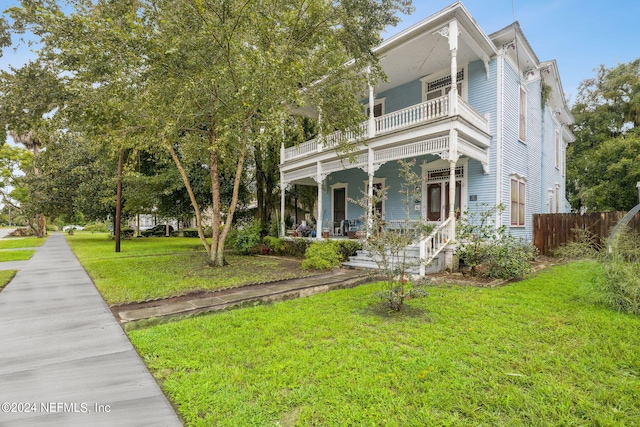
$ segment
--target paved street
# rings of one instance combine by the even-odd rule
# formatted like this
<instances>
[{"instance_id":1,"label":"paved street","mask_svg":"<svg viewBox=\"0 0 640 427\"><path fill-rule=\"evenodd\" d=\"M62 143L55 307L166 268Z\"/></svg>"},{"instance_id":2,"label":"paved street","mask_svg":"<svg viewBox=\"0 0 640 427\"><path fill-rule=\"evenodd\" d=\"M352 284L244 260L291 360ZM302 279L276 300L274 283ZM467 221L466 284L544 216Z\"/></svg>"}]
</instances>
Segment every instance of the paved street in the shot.
<instances>
[{"instance_id":1,"label":"paved street","mask_svg":"<svg viewBox=\"0 0 640 427\"><path fill-rule=\"evenodd\" d=\"M21 269L13 280L0 294L0 406L0 427L33 426L181 426L179 419L122 330L61 234L53 234L29 261L1 263L0 269Z\"/></svg>"}]
</instances>

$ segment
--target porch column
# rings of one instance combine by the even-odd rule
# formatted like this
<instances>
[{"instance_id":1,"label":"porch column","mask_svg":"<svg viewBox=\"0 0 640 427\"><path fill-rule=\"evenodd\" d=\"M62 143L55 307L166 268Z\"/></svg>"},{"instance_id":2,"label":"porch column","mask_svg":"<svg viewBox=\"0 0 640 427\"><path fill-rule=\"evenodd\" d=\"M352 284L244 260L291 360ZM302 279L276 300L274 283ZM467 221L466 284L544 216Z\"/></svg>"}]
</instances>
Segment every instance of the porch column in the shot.
<instances>
[{"instance_id":1,"label":"porch column","mask_svg":"<svg viewBox=\"0 0 640 427\"><path fill-rule=\"evenodd\" d=\"M316 220L316 238L322 238L323 218L322 190L322 185L324 180L326 176L322 174L321 166L321 162L317 160L317 170L315 180L317 183L317 198L318 196L317 206L318 212Z\"/></svg>"},{"instance_id":2,"label":"porch column","mask_svg":"<svg viewBox=\"0 0 640 427\"><path fill-rule=\"evenodd\" d=\"M284 237L286 233L285 216L285 201L286 191L289 187L289 184L284 182L284 174L282 171L280 174L280 188L281 192L280 215L280 238Z\"/></svg>"},{"instance_id":3,"label":"porch column","mask_svg":"<svg viewBox=\"0 0 640 427\"><path fill-rule=\"evenodd\" d=\"M368 164L367 168L368 178L367 201L367 213L366 211L367 225L366 236L368 239L371 235L371 231L373 227L373 220L372 216L373 206L373 196L374 192L373 190L374 172L373 161L374 157L373 154L373 150L370 146L368 149Z\"/></svg>"},{"instance_id":4,"label":"porch column","mask_svg":"<svg viewBox=\"0 0 640 427\"><path fill-rule=\"evenodd\" d=\"M456 20L452 20L449 24L448 33L448 38L451 57L451 89L449 95L449 99L450 115L458 115L458 104L457 81L457 59L458 37L459 32L458 27L458 23Z\"/></svg>"},{"instance_id":5,"label":"porch column","mask_svg":"<svg viewBox=\"0 0 640 427\"><path fill-rule=\"evenodd\" d=\"M450 172L449 195L449 217L451 220L451 230L452 236L455 236L455 204L456 182L456 165L459 158L459 155L457 151L458 135L458 131L454 128L450 129L449 142L450 143L449 150L449 158Z\"/></svg>"},{"instance_id":6,"label":"porch column","mask_svg":"<svg viewBox=\"0 0 640 427\"><path fill-rule=\"evenodd\" d=\"M375 117L374 113L375 99L374 88L369 81L369 108L368 131L368 138L372 138L376 135L375 122ZM370 69L368 67L367 72L369 79L371 78L370 73Z\"/></svg>"}]
</instances>

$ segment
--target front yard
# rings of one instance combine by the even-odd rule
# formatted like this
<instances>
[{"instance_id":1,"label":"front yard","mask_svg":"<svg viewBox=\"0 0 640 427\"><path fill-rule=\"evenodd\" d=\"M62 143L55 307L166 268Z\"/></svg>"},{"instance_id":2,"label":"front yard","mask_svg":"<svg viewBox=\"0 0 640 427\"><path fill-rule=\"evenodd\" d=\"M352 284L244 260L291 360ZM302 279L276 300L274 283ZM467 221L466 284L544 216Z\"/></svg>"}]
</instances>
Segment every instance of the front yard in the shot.
<instances>
[{"instance_id":1,"label":"front yard","mask_svg":"<svg viewBox=\"0 0 640 427\"><path fill-rule=\"evenodd\" d=\"M120 253L114 253L114 241L108 239L108 233L76 232L73 236L66 236L69 243L105 300L111 305L174 296L197 290L211 290L300 276L309 274L300 269L301 260L285 258L228 255L227 260L229 265L220 270L206 266L206 252L198 238L139 238L123 241Z\"/></svg>"},{"instance_id":2,"label":"front yard","mask_svg":"<svg viewBox=\"0 0 640 427\"><path fill-rule=\"evenodd\" d=\"M405 312L391 315L379 309L379 302L371 298L376 284L306 298L215 314L130 332L130 338L188 426L311 426L421 426L534 425L538 426L635 425L640 417L640 317L614 312L596 302L589 292L589 282L603 273L597 263L585 262L557 266L529 279L498 288L485 289L457 286L432 287L428 298L411 301Z\"/></svg>"}]
</instances>

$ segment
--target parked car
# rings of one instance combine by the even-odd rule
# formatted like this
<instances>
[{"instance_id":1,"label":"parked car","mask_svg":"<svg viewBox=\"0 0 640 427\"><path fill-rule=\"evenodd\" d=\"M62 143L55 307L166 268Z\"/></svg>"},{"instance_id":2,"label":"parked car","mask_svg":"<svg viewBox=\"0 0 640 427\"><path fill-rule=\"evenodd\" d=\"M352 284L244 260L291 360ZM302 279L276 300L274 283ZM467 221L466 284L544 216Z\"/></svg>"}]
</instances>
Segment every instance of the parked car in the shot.
<instances>
[{"instance_id":1,"label":"parked car","mask_svg":"<svg viewBox=\"0 0 640 427\"><path fill-rule=\"evenodd\" d=\"M84 227L79 225L72 225L74 224L70 225L63 226L62 230L63 232L67 232L70 230L76 230L80 231L84 230Z\"/></svg>"},{"instance_id":2,"label":"parked car","mask_svg":"<svg viewBox=\"0 0 640 427\"><path fill-rule=\"evenodd\" d=\"M163 224L159 225L157 225L147 230L141 231L141 235L145 237L156 236L165 236L166 234L166 228L167 226ZM168 227L169 231L169 235L170 234L174 231L173 227L169 225Z\"/></svg>"}]
</instances>

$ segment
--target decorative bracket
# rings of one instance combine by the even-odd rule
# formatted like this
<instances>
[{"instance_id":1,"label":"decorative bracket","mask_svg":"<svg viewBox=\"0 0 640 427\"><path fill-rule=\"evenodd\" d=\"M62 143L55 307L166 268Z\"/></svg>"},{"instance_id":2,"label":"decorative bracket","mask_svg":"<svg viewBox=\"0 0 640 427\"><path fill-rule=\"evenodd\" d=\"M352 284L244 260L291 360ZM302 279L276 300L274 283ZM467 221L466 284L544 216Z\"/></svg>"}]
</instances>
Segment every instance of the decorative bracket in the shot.
<instances>
[{"instance_id":1,"label":"decorative bracket","mask_svg":"<svg viewBox=\"0 0 640 427\"><path fill-rule=\"evenodd\" d=\"M290 190L291 186L292 185L288 182L281 182L280 185L280 189L286 191Z\"/></svg>"},{"instance_id":2,"label":"decorative bracket","mask_svg":"<svg viewBox=\"0 0 640 427\"><path fill-rule=\"evenodd\" d=\"M383 162L381 163L374 163L372 167L372 174L375 174L382 165L387 162ZM369 174L368 165L365 164L358 167L358 168L362 170L366 173Z\"/></svg>"},{"instance_id":3,"label":"decorative bracket","mask_svg":"<svg viewBox=\"0 0 640 427\"><path fill-rule=\"evenodd\" d=\"M314 181L316 181L316 183L320 184L324 183L325 180L328 175L327 173L322 173L313 177Z\"/></svg>"},{"instance_id":4,"label":"decorative bracket","mask_svg":"<svg viewBox=\"0 0 640 427\"><path fill-rule=\"evenodd\" d=\"M449 39L450 34L449 27L448 25L433 33L431 34L435 35L438 34ZM459 35L463 33L459 30L458 29L457 35Z\"/></svg>"},{"instance_id":5,"label":"decorative bracket","mask_svg":"<svg viewBox=\"0 0 640 427\"><path fill-rule=\"evenodd\" d=\"M441 152L435 153L442 159L448 161L452 161L457 162L463 154L459 152L454 153L453 159L450 155L450 151L446 150Z\"/></svg>"},{"instance_id":6,"label":"decorative bracket","mask_svg":"<svg viewBox=\"0 0 640 427\"><path fill-rule=\"evenodd\" d=\"M527 80L535 75L535 68L527 68L523 73L523 77L526 81Z\"/></svg>"},{"instance_id":7,"label":"decorative bracket","mask_svg":"<svg viewBox=\"0 0 640 427\"><path fill-rule=\"evenodd\" d=\"M489 80L490 76L489 59L485 57L483 60L485 68L486 75L486 79Z\"/></svg>"},{"instance_id":8,"label":"decorative bracket","mask_svg":"<svg viewBox=\"0 0 640 427\"><path fill-rule=\"evenodd\" d=\"M503 44L502 49L503 50L508 50L509 48L516 49L516 40L514 39L513 41Z\"/></svg>"},{"instance_id":9,"label":"decorative bracket","mask_svg":"<svg viewBox=\"0 0 640 427\"><path fill-rule=\"evenodd\" d=\"M483 169L483 173L486 175L490 174L489 173L489 166L488 162L481 162L481 163Z\"/></svg>"}]
</instances>

